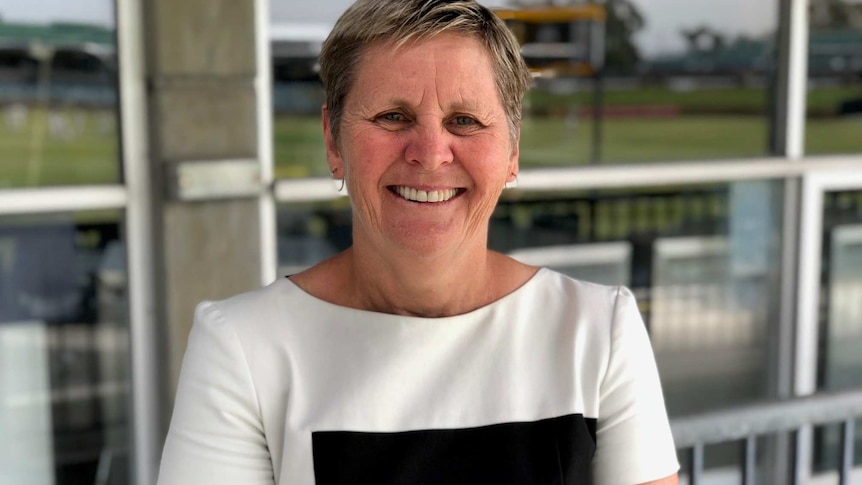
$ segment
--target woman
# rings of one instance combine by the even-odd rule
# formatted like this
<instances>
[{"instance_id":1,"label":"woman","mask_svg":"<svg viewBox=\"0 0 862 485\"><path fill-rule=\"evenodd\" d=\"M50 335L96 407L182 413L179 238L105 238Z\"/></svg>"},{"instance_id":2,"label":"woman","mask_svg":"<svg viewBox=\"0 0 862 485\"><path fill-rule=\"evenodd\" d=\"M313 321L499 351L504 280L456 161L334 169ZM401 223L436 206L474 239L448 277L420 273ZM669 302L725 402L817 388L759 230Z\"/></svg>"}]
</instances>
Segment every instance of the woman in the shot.
<instances>
[{"instance_id":1,"label":"woman","mask_svg":"<svg viewBox=\"0 0 862 485\"><path fill-rule=\"evenodd\" d=\"M652 352L630 292L576 281L551 271L528 266L487 249L488 221L504 185L517 177L521 99L531 80L516 43L502 22L484 7L467 0L359 0L341 17L322 49L320 64L326 95L323 122L329 168L347 187L353 207L353 246L341 254L266 288L224 301L200 304L183 366L174 414L163 457L160 484L571 484L599 484L676 483L677 463Z\"/></svg>"}]
</instances>

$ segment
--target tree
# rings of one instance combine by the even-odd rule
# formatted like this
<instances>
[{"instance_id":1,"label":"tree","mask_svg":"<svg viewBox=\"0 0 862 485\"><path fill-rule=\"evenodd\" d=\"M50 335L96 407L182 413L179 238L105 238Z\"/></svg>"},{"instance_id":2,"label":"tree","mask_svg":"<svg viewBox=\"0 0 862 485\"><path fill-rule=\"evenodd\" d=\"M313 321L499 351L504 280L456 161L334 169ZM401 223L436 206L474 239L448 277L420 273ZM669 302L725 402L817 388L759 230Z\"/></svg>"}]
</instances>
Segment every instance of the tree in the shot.
<instances>
[{"instance_id":1,"label":"tree","mask_svg":"<svg viewBox=\"0 0 862 485\"><path fill-rule=\"evenodd\" d=\"M862 27L862 4L845 0L816 0L809 4L811 24L812 29L853 29Z\"/></svg>"},{"instance_id":2,"label":"tree","mask_svg":"<svg viewBox=\"0 0 862 485\"><path fill-rule=\"evenodd\" d=\"M624 72L628 73L635 69L640 61L641 57L640 51L634 41L633 36L645 27L646 23L645 19L636 6L629 0L605 0L604 4L607 12L606 27L606 52L605 65L607 70L613 72Z\"/></svg>"},{"instance_id":3,"label":"tree","mask_svg":"<svg viewBox=\"0 0 862 485\"><path fill-rule=\"evenodd\" d=\"M685 38L688 51L692 53L701 52L718 52L724 50L727 45L727 40L725 35L718 30L705 25L699 27L688 29L681 29L680 34Z\"/></svg>"}]
</instances>

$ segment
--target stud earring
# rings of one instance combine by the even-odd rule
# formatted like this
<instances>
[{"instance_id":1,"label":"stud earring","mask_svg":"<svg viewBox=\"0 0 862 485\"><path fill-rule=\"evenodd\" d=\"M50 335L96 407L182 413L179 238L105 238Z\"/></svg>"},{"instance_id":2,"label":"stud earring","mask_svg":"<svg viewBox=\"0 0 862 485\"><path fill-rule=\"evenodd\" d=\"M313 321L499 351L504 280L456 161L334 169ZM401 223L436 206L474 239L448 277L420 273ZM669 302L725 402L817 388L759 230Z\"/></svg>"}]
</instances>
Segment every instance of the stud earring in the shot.
<instances>
[{"instance_id":1,"label":"stud earring","mask_svg":"<svg viewBox=\"0 0 862 485\"><path fill-rule=\"evenodd\" d=\"M518 181L517 176L516 174L513 180L505 182L504 187L505 189L509 189L516 188L518 185Z\"/></svg>"}]
</instances>

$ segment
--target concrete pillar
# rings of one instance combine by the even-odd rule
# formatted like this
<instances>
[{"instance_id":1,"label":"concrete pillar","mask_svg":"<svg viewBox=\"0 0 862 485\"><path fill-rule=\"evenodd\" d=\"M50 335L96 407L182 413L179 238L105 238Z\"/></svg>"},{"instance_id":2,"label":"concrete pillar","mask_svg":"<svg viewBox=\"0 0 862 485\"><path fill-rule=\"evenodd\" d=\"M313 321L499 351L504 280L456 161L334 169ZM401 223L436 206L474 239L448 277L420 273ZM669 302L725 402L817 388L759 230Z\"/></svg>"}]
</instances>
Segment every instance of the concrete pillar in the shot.
<instances>
[{"instance_id":1,"label":"concrete pillar","mask_svg":"<svg viewBox=\"0 0 862 485\"><path fill-rule=\"evenodd\" d=\"M195 304L204 299L219 299L260 286L261 274L259 205L257 198L228 198L191 202L169 196L168 185L173 167L184 163L233 159L258 159L258 129L256 119L255 0L153 0L147 3L146 28L148 41L147 78L149 88L150 154L156 191L155 220L160 257L160 312L164 320L164 356L162 373L165 377L166 409L171 409L181 361L191 326ZM164 412L167 421L171 412Z\"/></svg>"}]
</instances>

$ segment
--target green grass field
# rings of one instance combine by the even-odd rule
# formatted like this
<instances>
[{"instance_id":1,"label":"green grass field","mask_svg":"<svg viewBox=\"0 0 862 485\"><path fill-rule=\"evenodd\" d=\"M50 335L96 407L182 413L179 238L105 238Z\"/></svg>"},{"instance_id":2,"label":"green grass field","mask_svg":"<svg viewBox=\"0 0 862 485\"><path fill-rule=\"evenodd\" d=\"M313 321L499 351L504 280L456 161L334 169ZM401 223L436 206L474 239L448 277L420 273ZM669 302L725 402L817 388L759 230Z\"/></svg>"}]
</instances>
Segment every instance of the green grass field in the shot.
<instances>
[{"instance_id":1,"label":"green grass field","mask_svg":"<svg viewBox=\"0 0 862 485\"><path fill-rule=\"evenodd\" d=\"M682 92L654 89L606 92L606 106L675 106L679 114L671 117L609 117L604 120L601 153L601 163L642 163L679 160L693 161L763 156L767 154L768 131L764 90L750 89ZM0 119L0 188L115 183L120 181L119 154L116 117L113 112L62 108L53 111L49 118L44 110L30 109L23 122L19 115L17 122L6 107ZM526 113L522 128L521 151L522 168L571 166L591 163L593 126L589 118L577 115L578 109L589 105L590 92L559 95L538 91L531 93L525 103ZM328 176L319 116L283 116L275 119L273 136L277 178ZM828 117L840 101L862 94L858 89L837 88L813 91L809 94L809 109L818 115L810 117L806 129L807 154L862 153L862 117Z\"/></svg>"},{"instance_id":2,"label":"green grass field","mask_svg":"<svg viewBox=\"0 0 862 485\"><path fill-rule=\"evenodd\" d=\"M31 110L16 123L8 112L0 122L0 188L66 185L118 183L120 179L120 170L116 120L112 112L87 111L79 109L61 109L53 112L50 121L44 110Z\"/></svg>"},{"instance_id":3,"label":"green grass field","mask_svg":"<svg viewBox=\"0 0 862 485\"><path fill-rule=\"evenodd\" d=\"M764 117L721 115L705 116L683 115L671 118L629 118L605 119L603 126L602 160L606 163L641 163L678 160L692 161L766 156L768 149L768 127ZM588 119L570 121L554 117L527 117L523 122L521 144L521 168L560 167L589 163L593 127ZM282 177L328 176L322 135L319 131L319 118L288 117L278 119L275 126L276 175ZM862 153L862 118L813 118L807 125L807 144L810 153Z\"/></svg>"}]
</instances>

